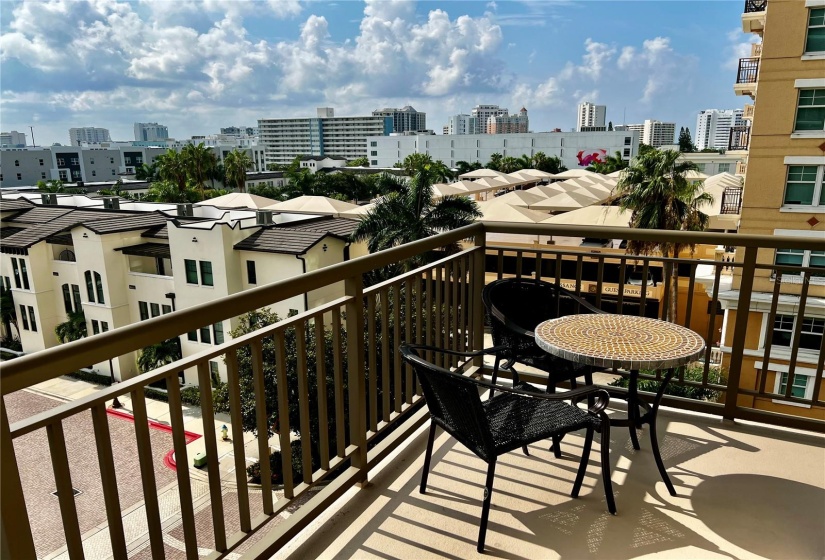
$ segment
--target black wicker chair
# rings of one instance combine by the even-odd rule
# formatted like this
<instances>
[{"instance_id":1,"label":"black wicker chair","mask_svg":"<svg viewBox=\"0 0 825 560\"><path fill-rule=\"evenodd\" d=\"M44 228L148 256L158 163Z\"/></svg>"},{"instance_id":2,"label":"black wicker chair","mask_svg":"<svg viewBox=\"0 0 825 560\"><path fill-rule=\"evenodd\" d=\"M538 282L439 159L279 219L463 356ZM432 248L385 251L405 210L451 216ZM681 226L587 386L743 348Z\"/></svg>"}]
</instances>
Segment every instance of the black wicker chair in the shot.
<instances>
[{"instance_id":1,"label":"black wicker chair","mask_svg":"<svg viewBox=\"0 0 825 560\"><path fill-rule=\"evenodd\" d=\"M425 494L436 429L438 425L488 464L482 509L477 550L483 552L497 457L534 442L582 429L586 430L581 460L571 494L574 498L578 496L583 480L591 449L594 432L601 432L601 464L605 495L610 513L616 513L609 468L609 419L604 411L609 401L609 394L603 389L593 386L580 388L566 393L548 394L526 383L521 383L513 388L498 386L441 368L423 359L420 353L429 351L468 358L494 352L498 349L475 352L455 352L432 347L404 344L399 348L404 360L412 366L419 380L431 417L431 423L420 489ZM484 401L480 399L479 388L496 389L498 394ZM574 405L585 397L592 397L592 403L587 411ZM574 404L569 404L564 400L571 400Z\"/></svg>"},{"instance_id":2,"label":"black wicker chair","mask_svg":"<svg viewBox=\"0 0 825 560\"><path fill-rule=\"evenodd\" d=\"M537 325L546 320L577 313L604 313L588 302L565 289L547 282L526 278L507 278L492 282L484 287L482 298L491 327L494 346L505 346L505 350L498 355L494 372L497 372L499 359L507 360L503 367L514 372L514 382L519 383L518 375L512 366L516 362L542 370L548 374L547 391L551 393L555 391L556 383L569 380L572 388L576 388L576 378L584 376L586 385L592 384L592 369L588 366L581 365L549 354L536 345L533 332ZM492 382L497 382L494 376Z\"/></svg>"}]
</instances>

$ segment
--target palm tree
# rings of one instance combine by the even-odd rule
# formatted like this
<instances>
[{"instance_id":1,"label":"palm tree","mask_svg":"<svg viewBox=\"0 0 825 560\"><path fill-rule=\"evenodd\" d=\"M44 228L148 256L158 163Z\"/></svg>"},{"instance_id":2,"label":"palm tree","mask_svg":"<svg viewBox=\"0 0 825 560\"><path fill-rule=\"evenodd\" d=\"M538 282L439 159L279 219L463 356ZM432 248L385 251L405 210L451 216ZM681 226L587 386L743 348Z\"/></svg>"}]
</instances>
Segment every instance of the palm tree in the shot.
<instances>
[{"instance_id":1,"label":"palm tree","mask_svg":"<svg viewBox=\"0 0 825 560\"><path fill-rule=\"evenodd\" d=\"M523 169L522 165L520 160L514 157L510 156L506 156L501 158L498 168L498 170L504 173L511 173Z\"/></svg>"},{"instance_id":2,"label":"palm tree","mask_svg":"<svg viewBox=\"0 0 825 560\"><path fill-rule=\"evenodd\" d=\"M180 203L191 203L201 201L200 193L195 189L185 185L182 191L172 181L163 180L152 183L147 192L143 200L151 202Z\"/></svg>"},{"instance_id":3,"label":"palm tree","mask_svg":"<svg viewBox=\"0 0 825 560\"><path fill-rule=\"evenodd\" d=\"M204 184L211 176L212 170L216 164L216 158L214 152L202 143L197 144L199 145L190 144L184 147L181 153L187 165L187 173L190 179L195 183L201 194L202 200L204 193Z\"/></svg>"},{"instance_id":4,"label":"palm tree","mask_svg":"<svg viewBox=\"0 0 825 560\"><path fill-rule=\"evenodd\" d=\"M172 149L168 149L166 153L161 155L156 158L157 170L160 177L175 184L180 192L185 192L187 185L188 172L186 158L180 153Z\"/></svg>"},{"instance_id":5,"label":"palm tree","mask_svg":"<svg viewBox=\"0 0 825 560\"><path fill-rule=\"evenodd\" d=\"M414 173L410 180L398 191L383 196L361 221L352 236L353 241L367 241L370 252L374 252L411 242L473 223L481 214L475 202L465 197L457 196L446 196L433 203L433 174L430 164L424 163L420 167L413 169ZM409 269L424 263L423 257L419 256L404 264ZM449 252L458 250L458 244L445 248Z\"/></svg>"},{"instance_id":6,"label":"palm tree","mask_svg":"<svg viewBox=\"0 0 825 560\"><path fill-rule=\"evenodd\" d=\"M518 169L516 170L527 169L532 168L533 162L533 158L530 156L525 154L517 158L515 158L518 164Z\"/></svg>"},{"instance_id":7,"label":"palm tree","mask_svg":"<svg viewBox=\"0 0 825 560\"><path fill-rule=\"evenodd\" d=\"M179 338L172 338L149 346L142 349L137 361L138 368L143 373L156 369L181 359L182 355Z\"/></svg>"},{"instance_id":8,"label":"palm tree","mask_svg":"<svg viewBox=\"0 0 825 560\"><path fill-rule=\"evenodd\" d=\"M603 162L598 162L591 165L586 168L588 170L603 174L607 174L627 168L629 164L627 161L622 158L622 153L617 150L613 156L608 155Z\"/></svg>"},{"instance_id":9,"label":"palm tree","mask_svg":"<svg viewBox=\"0 0 825 560\"><path fill-rule=\"evenodd\" d=\"M246 172L254 163L246 152L236 149L225 156L224 161L226 180L226 186L230 188L234 187L239 192L245 192Z\"/></svg>"},{"instance_id":10,"label":"palm tree","mask_svg":"<svg viewBox=\"0 0 825 560\"><path fill-rule=\"evenodd\" d=\"M87 335L87 325L84 311L80 310L67 313L67 321L59 324L55 328L55 334L61 343L69 342L83 338Z\"/></svg>"},{"instance_id":11,"label":"palm tree","mask_svg":"<svg viewBox=\"0 0 825 560\"><path fill-rule=\"evenodd\" d=\"M462 160L457 162L456 161L457 175L462 175L471 171L477 170L482 168L481 163L477 161L472 163Z\"/></svg>"},{"instance_id":12,"label":"palm tree","mask_svg":"<svg viewBox=\"0 0 825 560\"><path fill-rule=\"evenodd\" d=\"M494 153L490 156L490 160L487 162L486 167L487 169L499 171L500 169L501 161L503 157L502 154Z\"/></svg>"},{"instance_id":13,"label":"palm tree","mask_svg":"<svg viewBox=\"0 0 825 560\"><path fill-rule=\"evenodd\" d=\"M548 156L543 152L538 152L533 155L533 168L542 171L555 174L567 171L567 168L559 157L555 156Z\"/></svg>"},{"instance_id":14,"label":"palm tree","mask_svg":"<svg viewBox=\"0 0 825 560\"><path fill-rule=\"evenodd\" d=\"M160 179L158 172L158 166L157 162L154 162L150 164L143 164L135 169L136 173L135 176L137 180L141 180L149 182L152 182Z\"/></svg>"},{"instance_id":15,"label":"palm tree","mask_svg":"<svg viewBox=\"0 0 825 560\"><path fill-rule=\"evenodd\" d=\"M713 196L704 191L704 183L686 180L685 174L698 169L694 162L679 159L681 154L676 150L653 150L638 156L624 172L616 188L617 193L620 197L620 208L631 211L630 226L636 228L670 230L701 231L707 228L708 216L699 210L702 206L713 203ZM685 245L665 240L657 241L628 241L627 252L646 255L658 250L664 257L677 257ZM678 267L667 260L664 264L665 273L671 275L669 303L665 318L676 321L678 286Z\"/></svg>"}]
</instances>

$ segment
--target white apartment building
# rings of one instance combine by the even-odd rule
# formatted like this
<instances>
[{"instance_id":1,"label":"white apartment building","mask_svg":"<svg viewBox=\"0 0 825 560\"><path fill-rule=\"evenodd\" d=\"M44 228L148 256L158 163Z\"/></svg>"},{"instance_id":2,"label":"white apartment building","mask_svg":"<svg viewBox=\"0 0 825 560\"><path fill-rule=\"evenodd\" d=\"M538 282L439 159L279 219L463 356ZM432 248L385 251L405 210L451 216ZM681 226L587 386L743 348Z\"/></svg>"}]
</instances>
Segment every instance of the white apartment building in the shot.
<instances>
[{"instance_id":1,"label":"white apartment building","mask_svg":"<svg viewBox=\"0 0 825 560\"><path fill-rule=\"evenodd\" d=\"M205 204L187 205L141 203L115 199L91 199L86 196L54 194L42 195L33 193L0 200L0 217L4 231L11 231L0 248L3 284L11 290L17 315L18 334L25 352L34 352L60 344L53 332L70 311L84 311L90 336L337 263L367 253L364 244L350 245L348 238L358 222L339 218L238 209L229 211ZM223 342L237 325L237 318L179 335L183 357L195 354ZM343 295L343 286L335 285L276 304L271 309L285 318L293 310L300 312ZM136 375L136 355L126 355L112 361L115 379L123 380ZM213 375L226 379L223 362L211 364ZM94 364L95 369L109 375L109 363ZM185 381L197 384L195 371L186 371Z\"/></svg>"},{"instance_id":2,"label":"white apartment building","mask_svg":"<svg viewBox=\"0 0 825 560\"><path fill-rule=\"evenodd\" d=\"M596 132L489 134L422 136L375 136L368 138L371 167L392 167L409 155L416 153L428 154L435 160L440 160L450 167L455 167L459 161L486 163L494 153L516 157L542 152L549 156L558 156L570 169L586 167L593 157L602 157L620 152L623 158L628 160L638 154L639 134L634 131Z\"/></svg>"},{"instance_id":3,"label":"white apartment building","mask_svg":"<svg viewBox=\"0 0 825 560\"><path fill-rule=\"evenodd\" d=\"M79 128L70 128L69 131L70 145L75 146L79 146L83 143L87 143L94 144L111 141L109 130L104 128L88 127L81 127Z\"/></svg>"},{"instance_id":4,"label":"white apartment building","mask_svg":"<svg viewBox=\"0 0 825 560\"><path fill-rule=\"evenodd\" d=\"M136 141L154 141L165 140L169 138L168 129L165 125L161 125L157 123L134 123L134 135Z\"/></svg>"},{"instance_id":5,"label":"white apartment building","mask_svg":"<svg viewBox=\"0 0 825 560\"><path fill-rule=\"evenodd\" d=\"M743 109L731 109L725 110L710 109L700 111L697 117L697 121L693 140L698 150L707 149L728 149L731 127L747 125L743 118Z\"/></svg>"},{"instance_id":6,"label":"white apartment building","mask_svg":"<svg viewBox=\"0 0 825 560\"><path fill-rule=\"evenodd\" d=\"M333 108L318 108L316 118L259 119L258 123L260 144L265 148L266 164L288 164L299 156L336 156L350 160L369 155L367 148L367 137L379 135L390 135L393 126L391 117L377 116L335 117Z\"/></svg>"},{"instance_id":7,"label":"white apartment building","mask_svg":"<svg viewBox=\"0 0 825 560\"><path fill-rule=\"evenodd\" d=\"M576 131L580 132L586 127L606 127L606 105L598 105L588 102L583 102L577 106L577 120Z\"/></svg>"},{"instance_id":8,"label":"white apartment building","mask_svg":"<svg viewBox=\"0 0 825 560\"><path fill-rule=\"evenodd\" d=\"M0 132L0 147L25 147L27 144L26 134L15 131L8 132Z\"/></svg>"},{"instance_id":9,"label":"white apartment building","mask_svg":"<svg viewBox=\"0 0 825 560\"><path fill-rule=\"evenodd\" d=\"M448 122L444 128L444 134L455 135L460 135L473 134L478 127L478 119L468 114L460 114L449 117Z\"/></svg>"}]
</instances>

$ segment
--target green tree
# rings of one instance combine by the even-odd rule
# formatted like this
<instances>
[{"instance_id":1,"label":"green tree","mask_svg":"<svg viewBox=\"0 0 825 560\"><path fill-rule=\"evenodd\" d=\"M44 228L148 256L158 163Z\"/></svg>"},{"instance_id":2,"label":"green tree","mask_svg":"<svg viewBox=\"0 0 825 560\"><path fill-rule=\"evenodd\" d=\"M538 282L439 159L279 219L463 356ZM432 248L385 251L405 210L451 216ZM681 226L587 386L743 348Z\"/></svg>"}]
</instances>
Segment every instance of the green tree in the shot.
<instances>
[{"instance_id":1,"label":"green tree","mask_svg":"<svg viewBox=\"0 0 825 560\"><path fill-rule=\"evenodd\" d=\"M457 175L459 176L472 171L477 170L482 168L482 164L478 161L471 163L462 160L457 162L456 163L457 171Z\"/></svg>"},{"instance_id":2,"label":"green tree","mask_svg":"<svg viewBox=\"0 0 825 560\"><path fill-rule=\"evenodd\" d=\"M612 121L609 121L607 129L607 131L612 131L614 130Z\"/></svg>"},{"instance_id":3,"label":"green tree","mask_svg":"<svg viewBox=\"0 0 825 560\"><path fill-rule=\"evenodd\" d=\"M533 159L530 155L524 154L516 159L517 163L517 169L514 171L533 168Z\"/></svg>"},{"instance_id":4,"label":"green tree","mask_svg":"<svg viewBox=\"0 0 825 560\"><path fill-rule=\"evenodd\" d=\"M707 228L708 216L699 210L701 206L713 203L713 196L704 191L703 183L687 180L686 173L698 170L695 163L680 159L680 153L672 150L653 150L638 156L625 171L616 187L617 193L620 197L620 207L631 212L630 227L648 229L701 231ZM685 246L668 240L654 241L631 241L627 245L627 252L646 255L658 250L664 257L677 257ZM676 321L678 286L678 267L669 262L664 262L665 273L671 275L669 306L664 318Z\"/></svg>"},{"instance_id":5,"label":"green tree","mask_svg":"<svg viewBox=\"0 0 825 560\"><path fill-rule=\"evenodd\" d=\"M374 252L421 239L473 223L481 214L475 202L463 196L447 196L433 202L433 175L429 164L421 162L421 167L413 168L414 174L400 189L381 198L372 209L360 222L352 237L353 241L367 241L370 252ZM419 256L406 263L407 268L423 264L425 256ZM459 246L446 247L448 251L457 250Z\"/></svg>"},{"instance_id":6,"label":"green tree","mask_svg":"<svg viewBox=\"0 0 825 560\"><path fill-rule=\"evenodd\" d=\"M145 373L174 362L181 359L182 355L179 338L171 338L161 342L151 345L142 349L136 363L141 373Z\"/></svg>"},{"instance_id":7,"label":"green tree","mask_svg":"<svg viewBox=\"0 0 825 560\"><path fill-rule=\"evenodd\" d=\"M37 189L44 192L55 193L61 193L66 192L63 181L59 180L51 180L45 181L41 180L36 183Z\"/></svg>"},{"instance_id":8,"label":"green tree","mask_svg":"<svg viewBox=\"0 0 825 560\"><path fill-rule=\"evenodd\" d=\"M185 185L183 190L180 190L176 184L166 180L161 180L151 184L143 200L150 202L179 203L193 203L201 200L200 193L195 189Z\"/></svg>"},{"instance_id":9,"label":"green tree","mask_svg":"<svg viewBox=\"0 0 825 560\"><path fill-rule=\"evenodd\" d=\"M622 153L617 150L613 156L608 155L603 162L598 162L591 165L586 168L588 170L603 174L607 174L627 168L629 164L627 161L622 158Z\"/></svg>"},{"instance_id":10,"label":"green tree","mask_svg":"<svg viewBox=\"0 0 825 560\"><path fill-rule=\"evenodd\" d=\"M503 158L502 154L497 153L493 153L490 157L490 159L485 166L487 169L499 171L500 170L501 162Z\"/></svg>"},{"instance_id":11,"label":"green tree","mask_svg":"<svg viewBox=\"0 0 825 560\"><path fill-rule=\"evenodd\" d=\"M246 151L235 149L224 158L224 163L226 178L226 187L237 189L237 192L245 192L246 172L252 167L253 162Z\"/></svg>"},{"instance_id":12,"label":"green tree","mask_svg":"<svg viewBox=\"0 0 825 560\"><path fill-rule=\"evenodd\" d=\"M188 172L188 168L186 160L182 153L178 152L173 149L168 149L166 153L161 155L156 158L156 162L158 169L158 174L162 179L173 183L182 194L187 188Z\"/></svg>"},{"instance_id":13,"label":"green tree","mask_svg":"<svg viewBox=\"0 0 825 560\"><path fill-rule=\"evenodd\" d=\"M160 179L160 176L158 172L158 166L157 162L154 162L150 164L143 164L136 169L135 179L149 182L153 182Z\"/></svg>"},{"instance_id":14,"label":"green tree","mask_svg":"<svg viewBox=\"0 0 825 560\"><path fill-rule=\"evenodd\" d=\"M689 128L683 127L680 131L678 139L679 151L684 153L695 152L696 149L692 141L691 134Z\"/></svg>"},{"instance_id":15,"label":"green tree","mask_svg":"<svg viewBox=\"0 0 825 560\"><path fill-rule=\"evenodd\" d=\"M214 152L202 143L197 144L199 145L190 144L184 147L181 154L186 164L187 170L187 175L190 181L194 183L196 188L200 191L202 200L204 197L205 183L211 176L212 170L215 166L217 162Z\"/></svg>"},{"instance_id":16,"label":"green tree","mask_svg":"<svg viewBox=\"0 0 825 560\"><path fill-rule=\"evenodd\" d=\"M11 326L13 325L19 339L20 331L18 326L15 303L12 290L0 284L0 321L2 321L6 335L11 338L13 337L11 330Z\"/></svg>"},{"instance_id":17,"label":"green tree","mask_svg":"<svg viewBox=\"0 0 825 560\"><path fill-rule=\"evenodd\" d=\"M563 163L561 159L557 156L548 156L543 152L537 152L532 159L533 161L532 168L549 173L557 174L567 170L567 167Z\"/></svg>"},{"instance_id":18,"label":"green tree","mask_svg":"<svg viewBox=\"0 0 825 560\"><path fill-rule=\"evenodd\" d=\"M511 173L519 170L523 168L522 164L520 160L514 157L510 156L503 157L498 165L498 171L505 173Z\"/></svg>"},{"instance_id":19,"label":"green tree","mask_svg":"<svg viewBox=\"0 0 825 560\"><path fill-rule=\"evenodd\" d=\"M55 327L55 334L58 340L62 343L70 342L87 336L87 325L84 312L81 310L67 313L67 321L59 324Z\"/></svg>"},{"instance_id":20,"label":"green tree","mask_svg":"<svg viewBox=\"0 0 825 560\"><path fill-rule=\"evenodd\" d=\"M354 159L347 162L347 167L369 167L370 162L368 158L365 156L358 158Z\"/></svg>"}]
</instances>

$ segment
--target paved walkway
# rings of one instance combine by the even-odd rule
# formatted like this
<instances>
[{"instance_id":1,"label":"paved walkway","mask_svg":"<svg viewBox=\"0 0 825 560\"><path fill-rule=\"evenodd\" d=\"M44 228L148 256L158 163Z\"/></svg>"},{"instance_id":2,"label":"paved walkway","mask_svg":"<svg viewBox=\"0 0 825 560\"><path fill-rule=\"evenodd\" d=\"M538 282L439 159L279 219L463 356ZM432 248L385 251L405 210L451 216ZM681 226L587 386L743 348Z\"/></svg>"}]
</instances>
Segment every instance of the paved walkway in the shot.
<instances>
[{"instance_id":1,"label":"paved walkway","mask_svg":"<svg viewBox=\"0 0 825 560\"><path fill-rule=\"evenodd\" d=\"M198 532L199 554L205 555L211 552L209 545L213 543L210 502L206 472L191 466L195 454L205 450L205 438L201 437L209 431L217 441L228 535L239 529L233 442L221 440L220 431L224 424L232 431L228 415L218 414L212 427L205 426L198 406L183 405L184 429L194 435L186 447ZM84 492L76 500L86 556L90 558L110 558L112 553L99 479L91 418L86 414L79 414L64 421L73 486ZM49 493L55 487L51 469L42 469L51 463L44 429L16 440L15 444L39 558L47 560L68 558L59 518L53 516L58 500ZM148 531L141 484L124 482L140 480L133 426L119 414L110 416L112 448L115 459L127 546L130 556L150 558ZM184 546L181 527L179 495L174 470L163 461L169 456L175 464L171 434L161 427L170 425L169 406L165 402L147 399L147 414L155 425L151 435L165 548L168 558L183 557ZM65 402L78 399L101 390L101 386L67 377L59 377L6 397L11 423ZM245 457L247 464L258 461L258 445L253 433L244 433ZM249 489L253 517L261 512L260 490ZM118 412L132 415L131 396L119 398L122 405ZM277 436L269 441L272 449L279 449Z\"/></svg>"}]
</instances>

